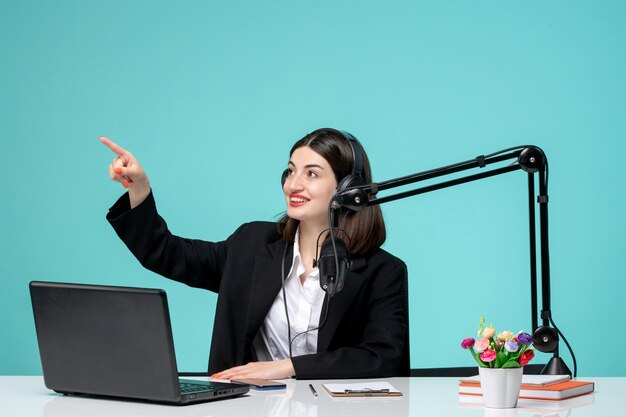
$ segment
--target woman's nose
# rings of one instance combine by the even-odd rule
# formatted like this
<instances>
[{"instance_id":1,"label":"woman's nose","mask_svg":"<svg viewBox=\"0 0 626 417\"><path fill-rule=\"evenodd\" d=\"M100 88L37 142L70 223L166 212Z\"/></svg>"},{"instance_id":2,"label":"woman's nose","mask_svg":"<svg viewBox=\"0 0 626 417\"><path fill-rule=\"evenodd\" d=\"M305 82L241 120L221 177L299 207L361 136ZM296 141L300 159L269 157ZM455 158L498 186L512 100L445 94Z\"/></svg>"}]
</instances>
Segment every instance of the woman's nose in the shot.
<instances>
[{"instance_id":1,"label":"woman's nose","mask_svg":"<svg viewBox=\"0 0 626 417\"><path fill-rule=\"evenodd\" d=\"M301 190L302 188L302 180L301 176L297 173L294 173L288 177L287 182L287 186L290 191L294 191Z\"/></svg>"}]
</instances>

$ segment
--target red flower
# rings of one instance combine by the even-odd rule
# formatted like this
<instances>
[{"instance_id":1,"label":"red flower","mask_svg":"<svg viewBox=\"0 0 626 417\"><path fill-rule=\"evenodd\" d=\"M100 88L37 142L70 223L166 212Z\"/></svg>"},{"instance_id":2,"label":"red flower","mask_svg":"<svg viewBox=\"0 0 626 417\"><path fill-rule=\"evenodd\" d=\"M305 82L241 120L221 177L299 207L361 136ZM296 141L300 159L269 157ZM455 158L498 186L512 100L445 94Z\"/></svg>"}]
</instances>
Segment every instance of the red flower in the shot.
<instances>
[{"instance_id":1,"label":"red flower","mask_svg":"<svg viewBox=\"0 0 626 417\"><path fill-rule=\"evenodd\" d=\"M472 338L467 338L463 340L461 345L463 349L467 349L475 345L475 340Z\"/></svg>"},{"instance_id":2,"label":"red flower","mask_svg":"<svg viewBox=\"0 0 626 417\"><path fill-rule=\"evenodd\" d=\"M534 350L530 349L525 351L524 351L520 357L519 358L519 362L521 366L525 366L526 365L534 358L535 354L534 355Z\"/></svg>"},{"instance_id":3,"label":"red flower","mask_svg":"<svg viewBox=\"0 0 626 417\"><path fill-rule=\"evenodd\" d=\"M496 353L495 351L490 349L487 349L480 354L480 359L484 362L489 362L493 361L496 357Z\"/></svg>"}]
</instances>

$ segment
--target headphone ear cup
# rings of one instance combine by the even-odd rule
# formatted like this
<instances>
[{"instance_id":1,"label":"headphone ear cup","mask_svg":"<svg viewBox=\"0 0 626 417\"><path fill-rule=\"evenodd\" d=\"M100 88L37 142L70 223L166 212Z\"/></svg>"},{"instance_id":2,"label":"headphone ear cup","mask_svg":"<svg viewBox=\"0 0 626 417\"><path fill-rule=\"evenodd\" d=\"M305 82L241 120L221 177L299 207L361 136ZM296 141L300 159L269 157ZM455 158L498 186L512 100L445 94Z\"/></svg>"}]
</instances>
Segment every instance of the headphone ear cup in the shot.
<instances>
[{"instance_id":1,"label":"headphone ear cup","mask_svg":"<svg viewBox=\"0 0 626 417\"><path fill-rule=\"evenodd\" d=\"M285 169L282 174L281 179L281 186L284 186L285 183L289 173L288 169Z\"/></svg>"},{"instance_id":2,"label":"headphone ear cup","mask_svg":"<svg viewBox=\"0 0 626 417\"><path fill-rule=\"evenodd\" d=\"M538 350L542 352L548 353L555 352L558 346L558 334L556 330L550 327L546 326L540 326L533 334L533 346Z\"/></svg>"},{"instance_id":3,"label":"headphone ear cup","mask_svg":"<svg viewBox=\"0 0 626 417\"><path fill-rule=\"evenodd\" d=\"M365 181L359 176L352 174L346 176L341 180L337 186L337 193L340 193L351 187L359 186L361 185L365 185Z\"/></svg>"}]
</instances>

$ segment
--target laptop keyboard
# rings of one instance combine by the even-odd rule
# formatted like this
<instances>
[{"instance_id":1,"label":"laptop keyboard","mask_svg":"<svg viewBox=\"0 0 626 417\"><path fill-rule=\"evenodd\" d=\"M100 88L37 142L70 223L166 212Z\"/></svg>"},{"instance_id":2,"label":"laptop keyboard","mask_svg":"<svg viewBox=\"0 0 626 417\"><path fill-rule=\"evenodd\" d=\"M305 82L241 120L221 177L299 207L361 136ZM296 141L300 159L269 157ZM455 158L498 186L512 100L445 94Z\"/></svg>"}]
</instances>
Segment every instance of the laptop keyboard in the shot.
<instances>
[{"instance_id":1,"label":"laptop keyboard","mask_svg":"<svg viewBox=\"0 0 626 417\"><path fill-rule=\"evenodd\" d=\"M209 392L214 390L213 387L208 386L204 384L197 384L185 382L180 382L180 388L181 394L185 395L186 394L192 394L200 392Z\"/></svg>"}]
</instances>

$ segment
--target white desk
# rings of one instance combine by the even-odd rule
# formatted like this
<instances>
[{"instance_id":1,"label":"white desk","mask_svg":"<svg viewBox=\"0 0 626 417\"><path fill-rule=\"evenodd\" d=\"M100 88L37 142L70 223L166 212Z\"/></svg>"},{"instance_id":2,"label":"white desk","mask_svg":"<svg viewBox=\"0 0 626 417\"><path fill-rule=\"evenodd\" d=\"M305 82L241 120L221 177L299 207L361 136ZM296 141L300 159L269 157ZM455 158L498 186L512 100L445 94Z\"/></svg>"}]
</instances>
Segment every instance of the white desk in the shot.
<instances>
[{"instance_id":1,"label":"white desk","mask_svg":"<svg viewBox=\"0 0 626 417\"><path fill-rule=\"evenodd\" d=\"M516 409L503 410L487 409L478 404L460 404L457 393L457 378L391 378L386 380L404 393L403 397L377 398L331 398L321 386L322 382L349 382L340 380L328 381L287 381L287 389L276 391L250 391L249 395L234 399L180 407L126 401L62 396L45 388L42 376L0 376L0 417L16 416L25 417L116 417L120 416L145 417L199 417L203 416L220 417L369 417L459 416L512 417L537 416L570 417L610 417L625 416L626 378L582 378L596 383L595 392L586 400L589 404L558 410L546 408L556 403L529 402L521 400ZM307 386L311 382L318 392L318 398L314 397Z\"/></svg>"}]
</instances>

